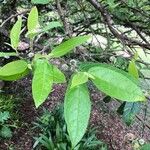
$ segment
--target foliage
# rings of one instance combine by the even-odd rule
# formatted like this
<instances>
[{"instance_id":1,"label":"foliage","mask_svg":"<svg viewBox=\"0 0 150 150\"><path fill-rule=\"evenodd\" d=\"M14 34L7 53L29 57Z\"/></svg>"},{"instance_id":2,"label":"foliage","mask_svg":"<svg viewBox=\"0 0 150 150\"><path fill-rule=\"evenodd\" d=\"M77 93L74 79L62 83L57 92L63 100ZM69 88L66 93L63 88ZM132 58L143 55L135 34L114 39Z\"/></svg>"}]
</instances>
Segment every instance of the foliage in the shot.
<instances>
[{"instance_id":1,"label":"foliage","mask_svg":"<svg viewBox=\"0 0 150 150\"><path fill-rule=\"evenodd\" d=\"M12 136L12 132L10 127L12 126L9 124L7 124L7 121L10 119L10 115L8 111L3 111L5 112L0 112L0 137L5 138L11 138Z\"/></svg>"},{"instance_id":2,"label":"foliage","mask_svg":"<svg viewBox=\"0 0 150 150\"><path fill-rule=\"evenodd\" d=\"M91 105L90 101L88 87L87 89L86 84L90 79L99 90L103 92L107 95L120 100L128 102L134 102L145 101L145 97L143 92L139 86L138 76L138 70L135 64L135 60L131 60L131 62L128 69L130 73L126 73L126 72L107 64L95 63L88 63L83 66L81 70L76 69L74 75L70 81L65 97L64 111L65 115L65 120L67 125L67 129L71 143L71 149L75 148L83 137L87 127L90 115L90 109ZM43 104L52 90L53 83L64 83L66 80L64 74L57 68L48 61L52 60L52 59L61 57L67 54L77 47L86 42L90 39L90 35L82 35L74 37L69 38L68 40L64 39L64 41L56 47L52 48L51 52L46 53L44 48L37 52L33 42L38 41L37 36L50 30L56 27L60 27L60 24L54 24L57 22L51 22L51 27L44 25L46 29L44 30L42 29L39 14L37 7L33 7L29 13L27 20L27 31L26 36L30 42L30 47L28 57L22 59L21 55L18 50L19 41L22 24L21 18L19 18L12 28L10 36L12 49L14 48L19 59L11 62L5 65L0 68L0 80L11 81L20 79L25 76L31 72L33 74L32 85L32 92L34 101L36 108ZM116 31L111 22L112 17L116 17L120 20L121 24L123 24L132 18L134 20L132 15L129 14L128 11L133 12L128 8L124 8L125 4L122 4L122 2L114 1L103 1L99 3L93 4L93 0L88 0L94 7L97 11L100 11L101 15L104 19L109 29L113 34L115 36L125 44L122 45L127 45L134 43L145 48L150 46L146 44L139 44L139 42L131 40L133 39L128 37L127 38L126 34L121 34ZM89 11L95 12L86 2L84 7L80 3L81 9L81 13L88 8ZM46 4L50 1L41 2L43 1L35 1L31 1L36 4ZM108 45L106 48L106 50L111 48L113 41L108 41ZM49 137L42 136L43 142L48 140L51 135L48 135ZM111 37L108 32L103 34L109 39ZM98 20L98 16L92 13L92 16ZM134 6L131 2L127 5L134 7ZM144 7L143 2L140 6ZM118 21L114 19L115 22L119 22ZM59 124L57 129L59 131ZM86 16L85 12L83 16ZM68 31L65 31L67 35ZM143 31L145 34L146 30ZM7 56L7 53L4 55Z\"/></svg>"},{"instance_id":3,"label":"foliage","mask_svg":"<svg viewBox=\"0 0 150 150\"><path fill-rule=\"evenodd\" d=\"M36 138L35 139L34 148L37 149L44 147L49 150L55 149L62 150L71 150L71 142L69 136L67 132L67 127L65 122L63 113L63 109L62 105L52 110L54 111L50 112L49 111L44 109L44 112L42 116L36 119L38 120L34 123L34 128L40 130L40 133L38 137ZM84 149L91 150L106 149L106 145L104 144L96 138L95 133L95 129L88 129L86 132L86 133L80 142L76 147L75 150L86 150Z\"/></svg>"}]
</instances>

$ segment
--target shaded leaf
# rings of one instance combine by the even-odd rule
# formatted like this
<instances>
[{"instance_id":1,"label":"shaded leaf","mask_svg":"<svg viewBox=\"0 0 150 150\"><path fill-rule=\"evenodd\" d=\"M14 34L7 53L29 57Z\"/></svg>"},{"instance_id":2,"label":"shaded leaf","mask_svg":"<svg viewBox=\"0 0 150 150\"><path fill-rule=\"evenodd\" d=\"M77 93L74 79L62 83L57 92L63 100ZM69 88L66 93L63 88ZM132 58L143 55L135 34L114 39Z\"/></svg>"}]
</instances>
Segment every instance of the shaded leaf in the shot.
<instances>
[{"instance_id":1,"label":"shaded leaf","mask_svg":"<svg viewBox=\"0 0 150 150\"><path fill-rule=\"evenodd\" d=\"M12 132L10 128L6 126L3 126L0 131L0 136L4 138L11 138L12 136Z\"/></svg>"},{"instance_id":2,"label":"shaded leaf","mask_svg":"<svg viewBox=\"0 0 150 150\"><path fill-rule=\"evenodd\" d=\"M144 144L141 148L140 150L150 150L150 144L148 143L149 144Z\"/></svg>"},{"instance_id":3,"label":"shaded leaf","mask_svg":"<svg viewBox=\"0 0 150 150\"><path fill-rule=\"evenodd\" d=\"M0 57L4 57L7 58L11 56L18 56L17 53L13 52L0 52Z\"/></svg>"},{"instance_id":4,"label":"shaded leaf","mask_svg":"<svg viewBox=\"0 0 150 150\"><path fill-rule=\"evenodd\" d=\"M130 125L133 121L138 113L140 112L141 104L142 103L136 102L132 103L126 102L123 113L123 119L127 125Z\"/></svg>"},{"instance_id":5,"label":"shaded leaf","mask_svg":"<svg viewBox=\"0 0 150 150\"><path fill-rule=\"evenodd\" d=\"M47 4L52 0L32 0L30 1L34 4Z\"/></svg>"}]
</instances>

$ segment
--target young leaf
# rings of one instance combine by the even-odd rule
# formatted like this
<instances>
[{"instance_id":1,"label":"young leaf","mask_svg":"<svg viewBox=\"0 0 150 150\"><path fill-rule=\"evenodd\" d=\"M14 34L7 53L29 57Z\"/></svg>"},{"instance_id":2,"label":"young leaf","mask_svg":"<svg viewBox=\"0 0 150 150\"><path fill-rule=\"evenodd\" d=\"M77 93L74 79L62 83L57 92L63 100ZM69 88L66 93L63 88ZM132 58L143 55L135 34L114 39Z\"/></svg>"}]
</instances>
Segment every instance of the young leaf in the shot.
<instances>
[{"instance_id":1,"label":"young leaf","mask_svg":"<svg viewBox=\"0 0 150 150\"><path fill-rule=\"evenodd\" d=\"M132 103L132 101L130 104L128 101L125 105L123 113L123 119L127 125L130 125L133 121L135 119L136 113L137 115L140 111L140 109L141 103L137 102Z\"/></svg>"},{"instance_id":2,"label":"young leaf","mask_svg":"<svg viewBox=\"0 0 150 150\"><path fill-rule=\"evenodd\" d=\"M34 74L32 82L32 91L33 97L35 104L36 108L38 108L46 99L51 91L53 82L53 78L51 74L52 70L52 67L50 67L48 61L45 59L37 59L35 63L35 67Z\"/></svg>"},{"instance_id":3,"label":"young leaf","mask_svg":"<svg viewBox=\"0 0 150 150\"><path fill-rule=\"evenodd\" d=\"M14 25L12 29L11 28L10 36L11 44L12 48L17 49L18 45L19 45L20 35L22 23L22 20L20 16L17 21Z\"/></svg>"},{"instance_id":4,"label":"young leaf","mask_svg":"<svg viewBox=\"0 0 150 150\"><path fill-rule=\"evenodd\" d=\"M74 75L71 82L71 87L69 88L73 88L79 85L87 82L88 81L88 77L86 73L84 72L79 72L75 74Z\"/></svg>"},{"instance_id":5,"label":"young leaf","mask_svg":"<svg viewBox=\"0 0 150 150\"><path fill-rule=\"evenodd\" d=\"M137 79L139 78L138 69L137 68L134 60L132 60L129 64L128 70L129 74L130 74Z\"/></svg>"},{"instance_id":6,"label":"young leaf","mask_svg":"<svg viewBox=\"0 0 150 150\"><path fill-rule=\"evenodd\" d=\"M38 11L36 7L33 7L30 12L28 17L27 24L28 33L31 33L29 34L29 38L33 39L32 38L34 37L34 33L32 35L31 32L36 32L34 31L38 29L39 22L38 19Z\"/></svg>"},{"instance_id":7,"label":"young leaf","mask_svg":"<svg viewBox=\"0 0 150 150\"><path fill-rule=\"evenodd\" d=\"M9 81L17 80L21 78L27 74L28 74L29 71L27 62L23 60L19 60L11 62L0 68L0 80L4 80Z\"/></svg>"},{"instance_id":8,"label":"young leaf","mask_svg":"<svg viewBox=\"0 0 150 150\"><path fill-rule=\"evenodd\" d=\"M123 71L109 65L105 65L101 64L101 65L94 67L90 68L88 72L96 78L93 80L92 80L95 85L96 85L98 89L110 96L121 100L124 101L132 102L143 101L145 100L145 97L142 91L138 85L135 79L129 74Z\"/></svg>"},{"instance_id":9,"label":"young leaf","mask_svg":"<svg viewBox=\"0 0 150 150\"><path fill-rule=\"evenodd\" d=\"M77 36L79 37L74 37L64 42L52 50L52 52L48 55L51 57L56 58L64 55L71 51L72 49L86 42L90 37L91 36Z\"/></svg>"},{"instance_id":10,"label":"young leaf","mask_svg":"<svg viewBox=\"0 0 150 150\"><path fill-rule=\"evenodd\" d=\"M70 89L68 90L65 96L64 110L65 120L67 124L67 128L72 144L72 148L74 148L82 138L85 132L88 125L88 123L90 115L91 106L89 94L88 90L86 86L87 85L80 85L72 89Z\"/></svg>"},{"instance_id":11,"label":"young leaf","mask_svg":"<svg viewBox=\"0 0 150 150\"><path fill-rule=\"evenodd\" d=\"M34 4L44 4L42 5L47 4L52 0L32 0L30 1Z\"/></svg>"}]
</instances>

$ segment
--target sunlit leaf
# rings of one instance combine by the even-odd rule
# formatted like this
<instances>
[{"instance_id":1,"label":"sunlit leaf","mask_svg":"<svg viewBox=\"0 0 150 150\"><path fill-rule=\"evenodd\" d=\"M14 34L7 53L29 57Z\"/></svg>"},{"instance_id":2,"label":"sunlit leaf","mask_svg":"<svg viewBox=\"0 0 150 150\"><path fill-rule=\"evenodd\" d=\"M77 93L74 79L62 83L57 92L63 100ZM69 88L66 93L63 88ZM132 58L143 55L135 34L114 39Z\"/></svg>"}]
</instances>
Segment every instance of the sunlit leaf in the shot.
<instances>
[{"instance_id":1,"label":"sunlit leaf","mask_svg":"<svg viewBox=\"0 0 150 150\"><path fill-rule=\"evenodd\" d=\"M35 67L34 74L32 82L32 91L33 97L35 104L36 108L38 108L46 99L51 91L53 83L53 78L51 74L52 70L52 67L49 66L49 62L45 59L37 59L35 63L34 69Z\"/></svg>"},{"instance_id":2,"label":"sunlit leaf","mask_svg":"<svg viewBox=\"0 0 150 150\"><path fill-rule=\"evenodd\" d=\"M10 34L11 45L14 49L18 49L17 48L19 44L21 30L22 22L22 20L20 16L17 21L12 28Z\"/></svg>"},{"instance_id":3,"label":"sunlit leaf","mask_svg":"<svg viewBox=\"0 0 150 150\"><path fill-rule=\"evenodd\" d=\"M32 39L34 37L34 33L32 34L30 34L34 31L38 30L39 23L38 18L39 20L38 15L38 11L36 7L33 7L30 12L28 18L27 22L27 26L29 37L30 38Z\"/></svg>"},{"instance_id":4,"label":"sunlit leaf","mask_svg":"<svg viewBox=\"0 0 150 150\"><path fill-rule=\"evenodd\" d=\"M72 148L74 148L82 138L85 132L88 125L88 123L90 115L91 106L89 94L86 85L80 85L72 89L69 89L66 94L65 99L64 108L65 120L67 124L67 128L69 135L70 138L72 143Z\"/></svg>"},{"instance_id":5,"label":"sunlit leaf","mask_svg":"<svg viewBox=\"0 0 150 150\"><path fill-rule=\"evenodd\" d=\"M145 97L142 91L138 85L138 82L129 74L121 70L116 68L109 65L103 64L99 64L101 65L90 68L88 72L96 78L93 81L92 79L93 83L97 86L97 88L106 94L110 96L118 99L124 101L132 102L143 101L145 100Z\"/></svg>"},{"instance_id":6,"label":"sunlit leaf","mask_svg":"<svg viewBox=\"0 0 150 150\"><path fill-rule=\"evenodd\" d=\"M49 55L49 56L54 58L62 56L66 54L76 47L86 42L90 37L91 36L77 36L79 37L74 37L62 43L58 46L52 50L52 51Z\"/></svg>"},{"instance_id":7,"label":"sunlit leaf","mask_svg":"<svg viewBox=\"0 0 150 150\"><path fill-rule=\"evenodd\" d=\"M0 68L0 80L4 80L9 81L17 80L23 77L27 74L28 74L29 71L27 62L23 60L19 60L11 62Z\"/></svg>"}]
</instances>

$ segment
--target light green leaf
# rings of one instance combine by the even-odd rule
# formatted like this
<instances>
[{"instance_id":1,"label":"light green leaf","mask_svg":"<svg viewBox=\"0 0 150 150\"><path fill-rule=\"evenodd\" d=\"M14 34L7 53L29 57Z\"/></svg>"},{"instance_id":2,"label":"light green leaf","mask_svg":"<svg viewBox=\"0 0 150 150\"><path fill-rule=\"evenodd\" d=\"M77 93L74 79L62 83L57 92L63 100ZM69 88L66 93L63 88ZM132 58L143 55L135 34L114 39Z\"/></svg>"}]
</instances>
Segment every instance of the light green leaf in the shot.
<instances>
[{"instance_id":1,"label":"light green leaf","mask_svg":"<svg viewBox=\"0 0 150 150\"><path fill-rule=\"evenodd\" d=\"M34 4L47 4L52 0L32 0L30 1Z\"/></svg>"},{"instance_id":2,"label":"light green leaf","mask_svg":"<svg viewBox=\"0 0 150 150\"><path fill-rule=\"evenodd\" d=\"M19 60L11 62L0 68L0 80L4 80L9 81L17 80L23 77L27 74L28 74L29 71L27 62L23 60Z\"/></svg>"},{"instance_id":3,"label":"light green leaf","mask_svg":"<svg viewBox=\"0 0 150 150\"><path fill-rule=\"evenodd\" d=\"M62 43L58 46L52 50L52 52L48 55L51 57L56 58L62 56L66 54L76 47L86 42L90 37L91 36L77 36L79 37L74 37Z\"/></svg>"},{"instance_id":4,"label":"light green leaf","mask_svg":"<svg viewBox=\"0 0 150 150\"><path fill-rule=\"evenodd\" d=\"M18 56L18 54L14 52L0 52L0 57L5 57L5 58L13 56Z\"/></svg>"},{"instance_id":5,"label":"light green leaf","mask_svg":"<svg viewBox=\"0 0 150 150\"><path fill-rule=\"evenodd\" d=\"M129 63L128 70L129 74L130 74L137 79L139 78L138 69L137 68L134 60L133 60Z\"/></svg>"},{"instance_id":6,"label":"light green leaf","mask_svg":"<svg viewBox=\"0 0 150 150\"><path fill-rule=\"evenodd\" d=\"M66 82L65 76L56 66L49 64L52 68L52 70L51 74L53 78L53 82L56 83L62 83Z\"/></svg>"},{"instance_id":7,"label":"light green leaf","mask_svg":"<svg viewBox=\"0 0 150 150\"><path fill-rule=\"evenodd\" d=\"M88 125L88 123L90 115L91 106L89 94L88 90L86 86L87 85L80 85L72 89L70 89L68 90L65 96L64 110L65 120L67 124L67 128L69 135L70 138L72 143L72 148L74 148L82 138L85 132Z\"/></svg>"},{"instance_id":8,"label":"light green leaf","mask_svg":"<svg viewBox=\"0 0 150 150\"><path fill-rule=\"evenodd\" d=\"M62 27L62 24L61 23L57 21L54 21L47 24L47 25L43 27L41 31L44 32L46 32L54 28L61 27Z\"/></svg>"},{"instance_id":9,"label":"light green leaf","mask_svg":"<svg viewBox=\"0 0 150 150\"><path fill-rule=\"evenodd\" d=\"M121 100L124 101L132 102L143 101L145 100L145 97L142 91L138 85L136 80L129 74L121 70L106 64L101 64L101 65L94 67L93 67L89 69L89 73L95 77L95 80L92 80L95 85L96 85L98 89L110 96Z\"/></svg>"},{"instance_id":10,"label":"light green leaf","mask_svg":"<svg viewBox=\"0 0 150 150\"><path fill-rule=\"evenodd\" d=\"M17 48L19 44L21 30L22 22L22 20L20 16L17 21L14 25L11 30L10 35L11 44L12 48L17 49Z\"/></svg>"},{"instance_id":11,"label":"light green leaf","mask_svg":"<svg viewBox=\"0 0 150 150\"><path fill-rule=\"evenodd\" d=\"M36 31L34 30L38 30L39 23L38 19L39 19L38 15L38 11L36 7L33 7L30 12L28 17L27 24L28 33L30 33L29 35L29 39L30 37L32 39L34 36L34 34L31 34L31 32Z\"/></svg>"},{"instance_id":12,"label":"light green leaf","mask_svg":"<svg viewBox=\"0 0 150 150\"><path fill-rule=\"evenodd\" d=\"M79 72L75 74L74 75L71 82L71 87L69 88L73 88L79 85L87 82L88 81L88 77L86 73L84 72Z\"/></svg>"},{"instance_id":13,"label":"light green leaf","mask_svg":"<svg viewBox=\"0 0 150 150\"><path fill-rule=\"evenodd\" d=\"M45 59L37 59L35 63L35 64L34 68L35 66L34 74L32 82L32 91L33 97L35 104L36 108L38 108L46 99L51 91L53 83L53 78L51 74L52 70L52 67L49 66L49 62Z\"/></svg>"}]
</instances>

